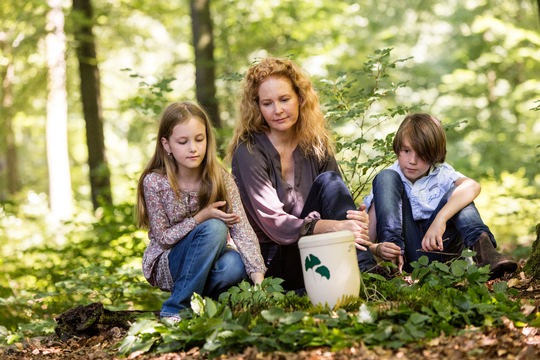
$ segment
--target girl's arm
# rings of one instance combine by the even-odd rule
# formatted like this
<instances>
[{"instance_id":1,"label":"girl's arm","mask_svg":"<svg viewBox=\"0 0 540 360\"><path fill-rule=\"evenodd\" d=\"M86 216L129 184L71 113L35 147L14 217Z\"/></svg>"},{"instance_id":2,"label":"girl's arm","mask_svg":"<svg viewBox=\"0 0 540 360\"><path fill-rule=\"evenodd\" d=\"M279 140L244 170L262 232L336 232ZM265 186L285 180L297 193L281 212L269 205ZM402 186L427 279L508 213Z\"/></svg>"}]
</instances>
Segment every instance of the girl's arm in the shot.
<instances>
[{"instance_id":1,"label":"girl's arm","mask_svg":"<svg viewBox=\"0 0 540 360\"><path fill-rule=\"evenodd\" d=\"M446 224L448 220L470 203L478 196L481 190L480 184L474 180L466 177L461 177L454 182L456 188L448 200L446 204L439 212L423 238L422 243L422 249L429 251L438 250L443 250L443 239L442 237L446 229Z\"/></svg>"},{"instance_id":2,"label":"girl's arm","mask_svg":"<svg viewBox=\"0 0 540 360\"><path fill-rule=\"evenodd\" d=\"M171 211L181 212L183 208L178 204L178 200L165 177L156 173L150 173L143 180L144 197L146 206L146 210L149 218L150 230L155 240L164 248L170 248L184 237L197 226L197 221L192 217L183 217L176 213L178 221L175 222L171 220L172 215ZM188 209L184 209L186 214Z\"/></svg>"},{"instance_id":3,"label":"girl's arm","mask_svg":"<svg viewBox=\"0 0 540 360\"><path fill-rule=\"evenodd\" d=\"M265 263L260 251L260 245L255 233L250 225L242 205L238 189L233 179L229 174L224 172L224 178L228 196L231 203L232 213L239 217L239 221L230 227L231 238L235 244L244 263L246 270L254 284L260 284L264 278L264 274L266 271Z\"/></svg>"}]
</instances>

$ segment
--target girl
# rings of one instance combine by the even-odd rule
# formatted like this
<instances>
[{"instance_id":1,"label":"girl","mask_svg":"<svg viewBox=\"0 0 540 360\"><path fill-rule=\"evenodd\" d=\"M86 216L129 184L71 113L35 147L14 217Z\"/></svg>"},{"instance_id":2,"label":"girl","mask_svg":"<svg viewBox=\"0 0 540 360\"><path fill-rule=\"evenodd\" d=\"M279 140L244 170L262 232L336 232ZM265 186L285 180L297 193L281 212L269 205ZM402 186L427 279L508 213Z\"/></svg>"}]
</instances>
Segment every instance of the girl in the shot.
<instances>
[{"instance_id":1,"label":"girl","mask_svg":"<svg viewBox=\"0 0 540 360\"><path fill-rule=\"evenodd\" d=\"M193 103L180 102L169 105L161 116L154 155L140 176L138 187L138 223L140 227L148 229L150 242L143 256L143 272L149 283L171 293L170 298L164 302L160 315L173 321L179 321L179 311L190 306L190 300L193 293L216 298L224 291L244 279L247 271L254 284L260 284L266 270L256 237L246 218L234 180L218 162L215 141L210 121L203 109ZM239 252L227 247L229 232Z\"/></svg>"},{"instance_id":2,"label":"girl","mask_svg":"<svg viewBox=\"0 0 540 360\"><path fill-rule=\"evenodd\" d=\"M472 248L477 254L475 259L478 266L489 265L492 278L497 278L516 270L517 264L514 260L497 252L495 238L481 218L473 202L480 192L480 185L472 179L466 177L445 162L446 152L446 138L444 129L439 120L428 114L419 113L406 116L393 139L393 149L398 159L389 169L385 169L375 177L371 194L364 201L369 210L370 222L370 234L373 242L378 241L373 252L383 259L396 261L400 269L404 264L407 271L411 271L410 263L425 254L431 260L445 261L459 255L465 247Z\"/></svg>"}]
</instances>

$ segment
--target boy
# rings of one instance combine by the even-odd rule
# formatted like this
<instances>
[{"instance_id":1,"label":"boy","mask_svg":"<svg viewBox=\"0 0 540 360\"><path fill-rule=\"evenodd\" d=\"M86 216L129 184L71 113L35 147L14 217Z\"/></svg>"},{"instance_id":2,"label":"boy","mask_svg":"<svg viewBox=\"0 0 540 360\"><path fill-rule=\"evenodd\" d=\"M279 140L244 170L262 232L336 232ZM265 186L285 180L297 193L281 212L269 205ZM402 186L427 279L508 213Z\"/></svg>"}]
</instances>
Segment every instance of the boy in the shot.
<instances>
[{"instance_id":1,"label":"boy","mask_svg":"<svg viewBox=\"0 0 540 360\"><path fill-rule=\"evenodd\" d=\"M383 259L397 263L400 270L404 266L406 271L411 272L410 264L424 254L432 261L437 260L443 262L460 255L465 247L470 248L477 253L474 259L479 268L489 264L492 279L502 277L505 272L514 272L517 268L517 263L512 259L497 252L495 238L483 221L473 202L480 192L480 184L458 172L445 162L446 150L446 138L444 129L438 119L428 114L418 113L406 116L399 128L393 141L393 147L398 159L393 165L379 173L373 181L372 193L363 200L369 210L371 242L379 241L369 248L373 253Z\"/></svg>"}]
</instances>

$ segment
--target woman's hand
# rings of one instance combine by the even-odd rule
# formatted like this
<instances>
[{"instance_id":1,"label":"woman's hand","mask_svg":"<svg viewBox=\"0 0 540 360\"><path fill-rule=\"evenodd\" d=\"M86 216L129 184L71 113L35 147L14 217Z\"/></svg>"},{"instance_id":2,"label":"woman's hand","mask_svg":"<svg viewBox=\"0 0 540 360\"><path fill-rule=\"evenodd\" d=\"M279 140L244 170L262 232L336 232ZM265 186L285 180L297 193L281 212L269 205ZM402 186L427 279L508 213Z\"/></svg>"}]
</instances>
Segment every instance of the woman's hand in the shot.
<instances>
[{"instance_id":1,"label":"woman's hand","mask_svg":"<svg viewBox=\"0 0 540 360\"><path fill-rule=\"evenodd\" d=\"M346 230L353 232L355 239L355 244L356 248L363 251L367 251L367 247L372 245L369 234L369 217L367 213L363 210L347 210L347 220L340 221L342 227Z\"/></svg>"},{"instance_id":2,"label":"woman's hand","mask_svg":"<svg viewBox=\"0 0 540 360\"><path fill-rule=\"evenodd\" d=\"M217 201L200 210L194 217L198 224L209 219L218 219L224 222L228 227L232 227L232 226L240 221L240 216L233 213L227 213L219 209L226 205L226 201Z\"/></svg>"},{"instance_id":3,"label":"woman's hand","mask_svg":"<svg viewBox=\"0 0 540 360\"><path fill-rule=\"evenodd\" d=\"M347 230L352 232L354 236L355 244L356 248L362 251L367 251L367 246L368 248L372 244L369 237L369 230L367 222L368 220L367 214L363 211L363 215L361 211L348 211L347 220L331 220L335 223L331 231L342 231Z\"/></svg>"}]
</instances>

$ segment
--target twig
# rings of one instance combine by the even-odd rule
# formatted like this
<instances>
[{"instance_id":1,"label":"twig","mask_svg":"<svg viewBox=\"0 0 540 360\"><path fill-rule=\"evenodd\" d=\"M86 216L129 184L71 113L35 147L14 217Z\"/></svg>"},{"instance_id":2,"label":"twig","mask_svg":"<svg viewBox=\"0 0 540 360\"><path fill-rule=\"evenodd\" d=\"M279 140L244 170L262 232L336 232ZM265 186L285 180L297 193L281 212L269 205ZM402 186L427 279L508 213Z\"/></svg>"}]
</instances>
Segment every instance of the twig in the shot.
<instances>
[{"instance_id":1,"label":"twig","mask_svg":"<svg viewBox=\"0 0 540 360\"><path fill-rule=\"evenodd\" d=\"M444 252L437 250L432 251L420 249L415 250L418 252L431 253L433 253L447 255L461 255L457 253L452 253ZM447 238L442 240L444 242L449 240L451 238Z\"/></svg>"}]
</instances>

